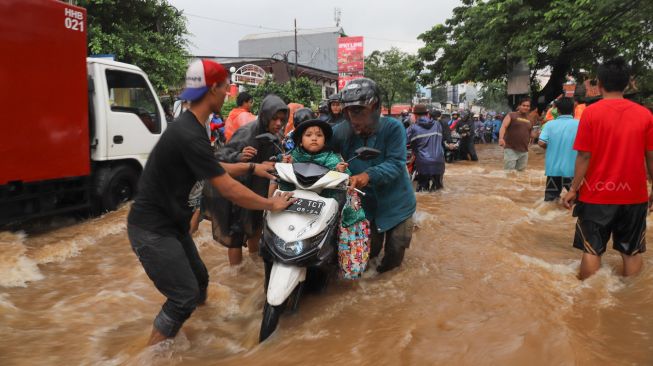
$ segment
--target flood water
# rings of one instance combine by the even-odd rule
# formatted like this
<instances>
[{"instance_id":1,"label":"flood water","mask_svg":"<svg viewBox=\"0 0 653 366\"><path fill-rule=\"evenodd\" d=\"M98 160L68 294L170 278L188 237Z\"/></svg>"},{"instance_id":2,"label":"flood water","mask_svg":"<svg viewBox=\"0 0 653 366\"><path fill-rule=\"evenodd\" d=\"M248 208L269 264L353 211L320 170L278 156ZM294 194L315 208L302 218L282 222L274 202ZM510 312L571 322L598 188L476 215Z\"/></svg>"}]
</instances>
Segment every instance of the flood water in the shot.
<instances>
[{"instance_id":1,"label":"flood water","mask_svg":"<svg viewBox=\"0 0 653 366\"><path fill-rule=\"evenodd\" d=\"M26 233L0 232L0 365L329 365L333 364L388 365L653 365L653 257L646 252L644 272L631 280L620 277L620 257L610 248L599 273L583 283L576 279L580 252L571 247L575 222L567 209L543 202L543 152L533 146L527 172L506 175L502 170L502 150L495 145L479 147L480 163L456 163L447 166L444 191L432 194L418 194L417 228L402 268L382 275L369 271L355 286L337 281L323 294L305 296L297 314L285 314L276 333L262 345L257 344L263 300L263 263L247 258L240 268L229 268L225 248L212 242L209 223L203 222L195 239L211 277L208 303L193 314L176 339L145 349L153 318L163 302L131 250L126 233L127 207L96 219L76 223L63 218Z\"/></svg>"}]
</instances>

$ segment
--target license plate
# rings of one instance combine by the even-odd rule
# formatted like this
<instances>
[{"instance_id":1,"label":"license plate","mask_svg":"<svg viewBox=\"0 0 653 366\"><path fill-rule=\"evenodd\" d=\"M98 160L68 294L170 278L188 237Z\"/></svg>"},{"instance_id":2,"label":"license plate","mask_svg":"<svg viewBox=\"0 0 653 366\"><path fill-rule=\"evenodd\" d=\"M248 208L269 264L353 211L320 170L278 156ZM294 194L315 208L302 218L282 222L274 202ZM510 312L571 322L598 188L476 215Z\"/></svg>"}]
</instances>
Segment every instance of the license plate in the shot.
<instances>
[{"instance_id":1,"label":"license plate","mask_svg":"<svg viewBox=\"0 0 653 366\"><path fill-rule=\"evenodd\" d=\"M287 207L285 211L298 213L302 213L316 215L320 215L322 209L325 205L325 201L318 201L306 199L298 198L295 202L288 207Z\"/></svg>"}]
</instances>

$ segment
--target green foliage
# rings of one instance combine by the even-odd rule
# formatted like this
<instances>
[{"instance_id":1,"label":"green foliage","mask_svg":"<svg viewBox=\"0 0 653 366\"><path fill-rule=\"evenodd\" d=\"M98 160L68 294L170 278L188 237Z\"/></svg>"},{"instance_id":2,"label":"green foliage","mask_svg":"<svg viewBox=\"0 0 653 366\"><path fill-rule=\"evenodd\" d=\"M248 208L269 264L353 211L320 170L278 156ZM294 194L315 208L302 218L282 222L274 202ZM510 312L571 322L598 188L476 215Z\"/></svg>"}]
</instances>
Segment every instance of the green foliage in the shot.
<instances>
[{"instance_id":1,"label":"green foliage","mask_svg":"<svg viewBox=\"0 0 653 366\"><path fill-rule=\"evenodd\" d=\"M298 103L310 108L312 108L318 104L321 99L321 89L306 77L300 77L281 84L276 82L269 78L254 88L247 91L253 96L255 108L256 110L264 98L269 94L274 94L280 97L286 103Z\"/></svg>"},{"instance_id":2,"label":"green foliage","mask_svg":"<svg viewBox=\"0 0 653 366\"><path fill-rule=\"evenodd\" d=\"M511 111L510 106L506 102L507 95L506 82L503 80L497 80L484 83L479 92L478 100L478 104L486 109L504 113Z\"/></svg>"},{"instance_id":3,"label":"green foliage","mask_svg":"<svg viewBox=\"0 0 653 366\"><path fill-rule=\"evenodd\" d=\"M166 92L170 86L180 86L188 63L187 41L185 37L188 33L185 19L181 11L168 4L166 0L79 0L77 4L87 9L88 15L88 54L114 54L117 61L133 64L143 69L154 86L160 92Z\"/></svg>"},{"instance_id":4,"label":"green foliage","mask_svg":"<svg viewBox=\"0 0 653 366\"><path fill-rule=\"evenodd\" d=\"M288 83L284 84L286 88L286 92L289 102L293 102L301 104L309 108L317 107L317 106L321 99L322 95L320 88L306 77L300 77L290 80Z\"/></svg>"},{"instance_id":5,"label":"green foliage","mask_svg":"<svg viewBox=\"0 0 653 366\"><path fill-rule=\"evenodd\" d=\"M462 6L455 8L452 17L443 24L438 24L418 37L426 43L419 51L419 57L424 67L430 71L421 78L426 83L447 81L454 83L470 81L486 82L506 78L509 66L520 60L525 60L532 71L531 82L535 82L535 71L551 67L551 79L541 92L548 101L560 94L566 74L576 74L582 69L594 70L598 62L620 54L632 62L636 72L649 69L653 60L653 2L649 0L553 0L549 1L529 0L464 0ZM532 89L537 90L535 84Z\"/></svg>"},{"instance_id":6,"label":"green foliage","mask_svg":"<svg viewBox=\"0 0 653 366\"><path fill-rule=\"evenodd\" d=\"M446 104L447 100L447 87L444 85L434 85L431 89L431 100L434 102L441 103L442 105Z\"/></svg>"},{"instance_id":7,"label":"green foliage","mask_svg":"<svg viewBox=\"0 0 653 366\"><path fill-rule=\"evenodd\" d=\"M653 109L653 69L649 69L637 75L635 79L635 83L637 87L638 94L634 97L635 101Z\"/></svg>"},{"instance_id":8,"label":"green foliage","mask_svg":"<svg viewBox=\"0 0 653 366\"><path fill-rule=\"evenodd\" d=\"M226 101L225 102L221 110L221 115L225 121L231 111L237 106L236 100L232 100L230 99Z\"/></svg>"},{"instance_id":9,"label":"green foliage","mask_svg":"<svg viewBox=\"0 0 653 366\"><path fill-rule=\"evenodd\" d=\"M383 105L389 109L393 103L404 102L411 102L412 98L416 93L417 89L416 76L416 67L417 57L401 51L394 47L386 51L373 51L365 60L365 76L375 81L381 90Z\"/></svg>"}]
</instances>

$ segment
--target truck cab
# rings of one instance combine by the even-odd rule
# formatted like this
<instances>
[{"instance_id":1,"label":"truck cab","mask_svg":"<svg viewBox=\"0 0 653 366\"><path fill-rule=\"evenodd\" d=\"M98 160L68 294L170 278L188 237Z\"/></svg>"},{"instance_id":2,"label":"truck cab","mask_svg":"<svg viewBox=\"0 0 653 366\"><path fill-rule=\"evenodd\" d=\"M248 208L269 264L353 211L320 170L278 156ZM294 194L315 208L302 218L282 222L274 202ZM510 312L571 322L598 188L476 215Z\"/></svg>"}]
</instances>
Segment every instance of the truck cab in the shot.
<instances>
[{"instance_id":1,"label":"truck cab","mask_svg":"<svg viewBox=\"0 0 653 366\"><path fill-rule=\"evenodd\" d=\"M58 1L39 1L5 0L8 13L16 15L0 17L0 52L13 56L0 58L0 80L4 81L0 92L3 100L11 100L11 107L4 110L0 120L0 226L36 217L92 208L96 211L112 210L134 197L140 175L150 153L167 126L163 109L146 74L136 66L103 58L87 57L86 9ZM25 22L19 14L28 14L35 21Z\"/></svg>"},{"instance_id":2,"label":"truck cab","mask_svg":"<svg viewBox=\"0 0 653 366\"><path fill-rule=\"evenodd\" d=\"M93 193L96 205L105 210L113 210L121 203L133 198L136 188L137 180L144 167L150 152L167 126L164 111L145 73L139 68L133 65L99 58L87 58L87 66L89 89L89 119L90 153L93 175L95 179Z\"/></svg>"}]
</instances>

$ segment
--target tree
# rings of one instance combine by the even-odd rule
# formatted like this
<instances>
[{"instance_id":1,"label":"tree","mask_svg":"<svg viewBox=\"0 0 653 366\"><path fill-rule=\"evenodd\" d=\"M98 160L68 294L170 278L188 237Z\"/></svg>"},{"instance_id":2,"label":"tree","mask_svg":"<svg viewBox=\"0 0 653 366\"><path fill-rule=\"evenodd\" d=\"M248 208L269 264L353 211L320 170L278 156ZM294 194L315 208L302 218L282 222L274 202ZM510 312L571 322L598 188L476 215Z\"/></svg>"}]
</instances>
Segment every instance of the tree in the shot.
<instances>
[{"instance_id":1,"label":"tree","mask_svg":"<svg viewBox=\"0 0 653 366\"><path fill-rule=\"evenodd\" d=\"M501 80L484 83L480 90L478 101L479 105L489 110L500 112L508 112L512 109L506 102L507 93L506 82L502 80Z\"/></svg>"},{"instance_id":2,"label":"tree","mask_svg":"<svg viewBox=\"0 0 653 366\"><path fill-rule=\"evenodd\" d=\"M220 113L224 120L226 120L232 110L237 107L237 101L233 99L229 99L225 101L223 105Z\"/></svg>"},{"instance_id":3,"label":"tree","mask_svg":"<svg viewBox=\"0 0 653 366\"><path fill-rule=\"evenodd\" d=\"M188 62L186 21L181 11L168 4L166 0L80 0L77 4L87 9L88 19L88 54L113 54L118 61L134 64L145 71L155 88L160 92L166 92L170 86L177 86L181 84Z\"/></svg>"},{"instance_id":4,"label":"tree","mask_svg":"<svg viewBox=\"0 0 653 366\"><path fill-rule=\"evenodd\" d=\"M431 89L431 100L438 103L442 104L446 104L447 102L447 89L446 85L434 85Z\"/></svg>"},{"instance_id":5,"label":"tree","mask_svg":"<svg viewBox=\"0 0 653 366\"><path fill-rule=\"evenodd\" d=\"M383 106L390 110L393 103L411 101L417 90L417 85L416 80L417 74L416 69L417 57L401 51L394 47L386 51L374 51L365 59L365 76L375 81L379 87L381 92Z\"/></svg>"},{"instance_id":6,"label":"tree","mask_svg":"<svg viewBox=\"0 0 653 366\"><path fill-rule=\"evenodd\" d=\"M322 97L321 89L306 77L300 77L298 78L294 78L284 85L286 89L286 95L288 98L288 102L293 102L298 103L310 108L315 106L316 108Z\"/></svg>"},{"instance_id":7,"label":"tree","mask_svg":"<svg viewBox=\"0 0 653 366\"><path fill-rule=\"evenodd\" d=\"M549 1L529 0L463 0L463 5L454 9L452 17L443 24L437 25L419 36L426 44L418 53L423 66L431 72L422 77L426 83L437 79L455 84L470 80L485 82L506 78L510 66L524 59L530 69L531 90L535 99L542 94L546 103L560 95L567 74L578 75L581 69L593 70L600 61L620 54L632 63L635 74L649 69L653 60L653 3L649 0L553 0ZM548 67L551 71L551 78L540 91L536 84L536 72Z\"/></svg>"},{"instance_id":8,"label":"tree","mask_svg":"<svg viewBox=\"0 0 653 366\"><path fill-rule=\"evenodd\" d=\"M321 99L321 89L306 77L299 77L282 84L276 82L269 78L257 86L247 91L252 95L256 106L260 106L260 104L265 97L270 94L274 94L280 97L286 103L292 102L301 104L307 107L311 108L317 105Z\"/></svg>"}]
</instances>

